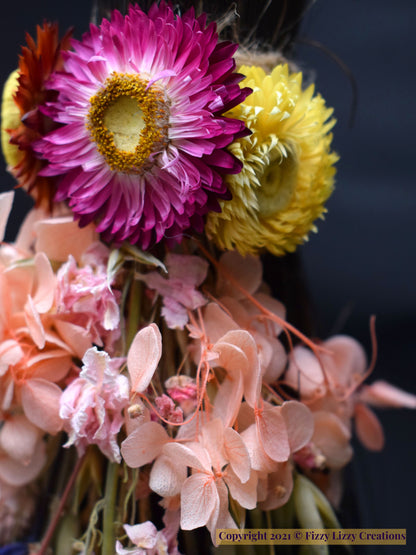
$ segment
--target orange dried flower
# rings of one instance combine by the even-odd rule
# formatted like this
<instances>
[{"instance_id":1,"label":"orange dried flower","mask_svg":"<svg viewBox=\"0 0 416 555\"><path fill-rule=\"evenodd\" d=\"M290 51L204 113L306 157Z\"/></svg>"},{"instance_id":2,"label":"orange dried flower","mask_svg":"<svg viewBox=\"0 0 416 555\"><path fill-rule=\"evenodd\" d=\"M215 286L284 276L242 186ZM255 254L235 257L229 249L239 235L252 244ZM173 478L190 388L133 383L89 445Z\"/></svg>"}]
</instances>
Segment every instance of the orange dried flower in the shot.
<instances>
[{"instance_id":1,"label":"orange dried flower","mask_svg":"<svg viewBox=\"0 0 416 555\"><path fill-rule=\"evenodd\" d=\"M26 38L27 46L23 46L19 61L17 88L11 92L15 106L19 110L18 119L19 123L16 128L6 129L10 136L9 144L18 146L19 155L9 159L5 153L6 158L9 163L9 170L18 181L18 186L22 187L34 197L36 204L51 209L52 201L55 190L55 177L38 175L47 162L38 158L33 149L33 143L56 126L54 122L38 108L46 102L50 102L56 99L57 92L45 89L45 83L53 72L62 69L62 51L69 49L72 30L68 31L63 38L59 41L58 25L44 22L43 26L37 26L36 41L27 33ZM3 121L7 119L3 111Z\"/></svg>"}]
</instances>

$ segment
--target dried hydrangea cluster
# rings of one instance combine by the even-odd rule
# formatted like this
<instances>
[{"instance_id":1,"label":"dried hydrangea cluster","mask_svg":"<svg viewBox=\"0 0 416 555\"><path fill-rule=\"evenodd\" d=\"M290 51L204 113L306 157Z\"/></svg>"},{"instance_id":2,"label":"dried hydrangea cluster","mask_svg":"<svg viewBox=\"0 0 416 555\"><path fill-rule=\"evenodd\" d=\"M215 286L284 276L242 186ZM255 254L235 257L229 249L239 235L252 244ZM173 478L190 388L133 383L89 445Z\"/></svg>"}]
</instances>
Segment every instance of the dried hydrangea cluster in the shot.
<instances>
[{"instance_id":1,"label":"dried hydrangea cluster","mask_svg":"<svg viewBox=\"0 0 416 555\"><path fill-rule=\"evenodd\" d=\"M295 249L313 228L333 187L335 155L331 150L332 113L312 87L302 90L302 74L291 74L286 66L277 66L268 76L261 68L244 66L235 74L235 44L219 41L215 26L191 10L179 16L162 1L145 12L133 5L125 17L116 11L99 26L92 25L81 41L58 40L57 27L46 24L38 30L37 43L28 36L17 73L10 78L4 94L2 141L10 171L38 203L25 220L14 243L0 245L0 542L14 553L45 555L52 540L55 552L112 555L193 552L184 532L206 527L215 546L217 528L278 526L282 508L291 506L291 526L311 527L338 526L333 508L340 502L340 471L353 457L351 441L353 430L364 445L374 451L383 448L383 430L370 405L416 408L416 397L383 382L364 383L372 371L360 344L342 334L317 344L288 323L285 309L263 282L259 253L267 249L278 256ZM13 201L13 193L0 194L0 233L2 239ZM47 491L55 510L51 520L39 504Z\"/></svg>"}]
</instances>

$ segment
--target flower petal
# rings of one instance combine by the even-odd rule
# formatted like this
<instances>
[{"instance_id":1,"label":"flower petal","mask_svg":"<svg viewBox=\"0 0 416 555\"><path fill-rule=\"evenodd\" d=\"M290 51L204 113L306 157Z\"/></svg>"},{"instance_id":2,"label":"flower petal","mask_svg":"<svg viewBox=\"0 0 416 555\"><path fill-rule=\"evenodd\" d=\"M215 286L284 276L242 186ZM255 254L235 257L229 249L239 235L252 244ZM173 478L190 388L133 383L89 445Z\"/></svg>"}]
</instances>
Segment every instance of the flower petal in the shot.
<instances>
[{"instance_id":1,"label":"flower petal","mask_svg":"<svg viewBox=\"0 0 416 555\"><path fill-rule=\"evenodd\" d=\"M159 424L155 422L147 422L138 428L127 437L121 444L121 453L127 465L133 468L140 467L153 461L160 453L164 444L169 440L169 436L163 427Z\"/></svg>"},{"instance_id":2,"label":"flower petal","mask_svg":"<svg viewBox=\"0 0 416 555\"><path fill-rule=\"evenodd\" d=\"M43 430L51 434L55 434L62 429L62 421L59 415L59 402L62 392L60 388L55 384L43 379L32 379L25 382L21 389L22 401L22 405L27 418L34 424Z\"/></svg>"},{"instance_id":3,"label":"flower petal","mask_svg":"<svg viewBox=\"0 0 416 555\"><path fill-rule=\"evenodd\" d=\"M368 449L374 451L380 451L384 446L384 433L381 425L375 413L367 406L361 403L357 403L354 412L356 433L362 444Z\"/></svg>"},{"instance_id":4,"label":"flower petal","mask_svg":"<svg viewBox=\"0 0 416 555\"><path fill-rule=\"evenodd\" d=\"M154 323L150 325L138 332L135 337L130 347L127 358L127 366L131 381L131 389L135 392L142 392L146 390L151 380L159 362L162 352L161 335L158 327Z\"/></svg>"},{"instance_id":5,"label":"flower petal","mask_svg":"<svg viewBox=\"0 0 416 555\"><path fill-rule=\"evenodd\" d=\"M219 498L215 482L210 475L203 473L198 473L188 477L183 486L181 492L181 528L184 530L191 530L206 525L212 514L219 509Z\"/></svg>"}]
</instances>

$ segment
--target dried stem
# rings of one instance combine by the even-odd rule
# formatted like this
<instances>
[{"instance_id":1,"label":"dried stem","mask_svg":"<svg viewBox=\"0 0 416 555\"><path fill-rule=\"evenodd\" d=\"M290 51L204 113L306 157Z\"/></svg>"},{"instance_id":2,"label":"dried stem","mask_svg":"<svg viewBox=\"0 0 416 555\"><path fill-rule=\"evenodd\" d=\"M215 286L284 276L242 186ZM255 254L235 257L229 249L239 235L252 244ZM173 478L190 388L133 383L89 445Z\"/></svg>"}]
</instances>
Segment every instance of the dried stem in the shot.
<instances>
[{"instance_id":1,"label":"dried stem","mask_svg":"<svg viewBox=\"0 0 416 555\"><path fill-rule=\"evenodd\" d=\"M77 462L69 478L68 482L62 495L55 515L50 523L39 549L34 555L45 555L47 549L51 541L64 509L65 505L70 494L76 479L82 466L85 457L83 456L77 460Z\"/></svg>"}]
</instances>

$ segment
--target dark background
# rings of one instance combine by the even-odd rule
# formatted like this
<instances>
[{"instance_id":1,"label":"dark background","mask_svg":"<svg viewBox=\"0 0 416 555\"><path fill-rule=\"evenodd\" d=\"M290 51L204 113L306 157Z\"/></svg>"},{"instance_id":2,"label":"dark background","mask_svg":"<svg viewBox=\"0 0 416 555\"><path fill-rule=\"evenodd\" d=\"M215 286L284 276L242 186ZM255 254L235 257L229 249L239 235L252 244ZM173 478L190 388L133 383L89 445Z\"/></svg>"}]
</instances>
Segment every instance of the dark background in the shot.
<instances>
[{"instance_id":1,"label":"dark background","mask_svg":"<svg viewBox=\"0 0 416 555\"><path fill-rule=\"evenodd\" d=\"M370 355L369 318L371 314L377 315L378 361L374 378L382 378L416 393L415 364L416 307L414 226L416 209L416 193L414 181L416 113L414 109L416 60L414 30L416 19L416 4L411 0L317 0L308 12L301 28L300 37L319 41L347 64L354 75L358 89L358 105L353 128L349 127L352 100L351 85L345 73L321 50L305 44L296 46L296 58L307 75L315 80L317 88L334 108L338 123L334 131L334 147L340 154L336 191L328 204L329 211L326 219L318 224L319 230L300 251L320 335L323 339L336 331L351 334L364 344ZM386 434L386 447L381 454L368 453L358 445L346 487L357 496L356 523L363 527L380 528L407 528L408 547L357 548L357 553L403 554L416 552L415 526L416 412L393 411L379 412ZM62 31L74 24L78 38L86 28L90 15L90 2L79 0L69 2L21 0L3 5L0 27L1 81L16 67L17 54L26 32L34 33L36 24L45 20L59 20ZM27 203L23 194L17 194L9 238L14 234ZM1 169L0 189L9 190L15 182Z\"/></svg>"}]
</instances>

